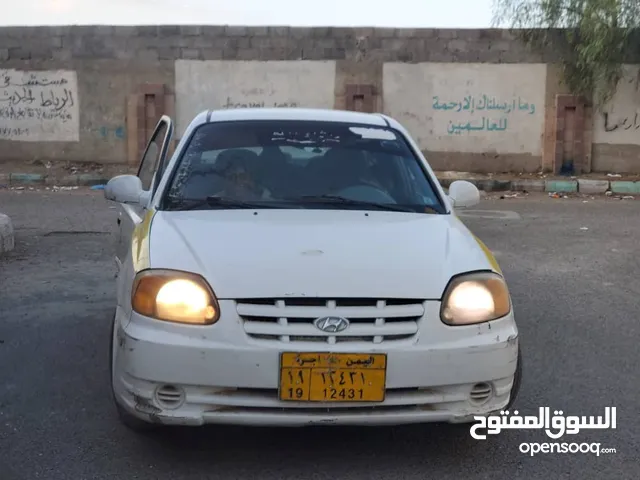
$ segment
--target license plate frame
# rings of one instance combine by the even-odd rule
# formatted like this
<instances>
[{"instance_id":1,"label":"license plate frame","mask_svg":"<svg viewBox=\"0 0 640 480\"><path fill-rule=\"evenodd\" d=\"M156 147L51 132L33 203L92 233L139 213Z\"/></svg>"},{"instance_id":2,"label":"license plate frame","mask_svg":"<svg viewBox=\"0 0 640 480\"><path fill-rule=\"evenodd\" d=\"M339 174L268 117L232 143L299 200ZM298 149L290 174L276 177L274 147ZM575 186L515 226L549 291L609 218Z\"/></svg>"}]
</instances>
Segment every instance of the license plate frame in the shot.
<instances>
[{"instance_id":1,"label":"license plate frame","mask_svg":"<svg viewBox=\"0 0 640 480\"><path fill-rule=\"evenodd\" d=\"M286 351L280 353L278 371L278 400L285 402L312 403L379 403L384 402L386 395L387 365L388 361L387 353L333 352L296 352ZM294 387L294 379L299 385L301 381L303 386ZM302 394L298 395L298 388L302 388Z\"/></svg>"}]
</instances>

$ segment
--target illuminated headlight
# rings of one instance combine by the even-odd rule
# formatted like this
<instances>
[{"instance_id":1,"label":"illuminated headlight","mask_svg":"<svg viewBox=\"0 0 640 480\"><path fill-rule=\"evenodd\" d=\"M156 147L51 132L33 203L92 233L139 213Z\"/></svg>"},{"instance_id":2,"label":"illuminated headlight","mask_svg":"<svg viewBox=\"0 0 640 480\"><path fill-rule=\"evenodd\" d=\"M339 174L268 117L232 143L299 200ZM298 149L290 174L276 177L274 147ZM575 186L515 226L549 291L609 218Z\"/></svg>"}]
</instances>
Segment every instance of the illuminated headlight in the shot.
<instances>
[{"instance_id":1,"label":"illuminated headlight","mask_svg":"<svg viewBox=\"0 0 640 480\"><path fill-rule=\"evenodd\" d=\"M504 280L500 275L488 272L477 272L454 277L448 286L443 297L441 308L441 317L443 322L449 325L466 325L486 322L506 316L511 310L511 303L508 289Z\"/></svg>"},{"instance_id":2,"label":"illuminated headlight","mask_svg":"<svg viewBox=\"0 0 640 480\"><path fill-rule=\"evenodd\" d=\"M217 301L210 287L204 279L197 275L185 272L166 270L147 270L138 274L134 281L132 292L132 306L134 311L142 315L165 321L199 325L209 325L215 323L219 317L219 309Z\"/></svg>"}]
</instances>

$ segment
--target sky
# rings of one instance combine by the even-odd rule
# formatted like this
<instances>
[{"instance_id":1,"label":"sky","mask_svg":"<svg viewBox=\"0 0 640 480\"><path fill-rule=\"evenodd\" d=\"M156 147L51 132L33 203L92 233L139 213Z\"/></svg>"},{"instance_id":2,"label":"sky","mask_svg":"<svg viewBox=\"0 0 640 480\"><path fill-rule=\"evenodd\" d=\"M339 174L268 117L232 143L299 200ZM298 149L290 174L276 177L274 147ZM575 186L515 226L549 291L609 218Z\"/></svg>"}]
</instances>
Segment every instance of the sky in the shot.
<instances>
[{"instance_id":1,"label":"sky","mask_svg":"<svg viewBox=\"0 0 640 480\"><path fill-rule=\"evenodd\" d=\"M0 20L0 25L10 26L39 25L81 25L102 24L121 25L154 24L276 25L307 26L367 26L409 28L479 28L491 26L492 0L256 0L18 0L0 0L0 5L5 4Z\"/></svg>"}]
</instances>

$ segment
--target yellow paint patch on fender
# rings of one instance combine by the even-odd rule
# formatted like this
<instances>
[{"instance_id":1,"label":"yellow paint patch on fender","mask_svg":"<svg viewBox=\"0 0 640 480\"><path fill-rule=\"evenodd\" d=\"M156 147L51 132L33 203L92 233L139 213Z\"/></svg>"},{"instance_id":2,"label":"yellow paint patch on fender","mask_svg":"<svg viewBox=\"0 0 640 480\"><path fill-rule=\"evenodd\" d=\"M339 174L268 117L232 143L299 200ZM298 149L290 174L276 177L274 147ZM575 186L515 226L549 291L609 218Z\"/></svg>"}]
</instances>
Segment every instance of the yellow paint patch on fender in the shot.
<instances>
[{"instance_id":1,"label":"yellow paint patch on fender","mask_svg":"<svg viewBox=\"0 0 640 480\"><path fill-rule=\"evenodd\" d=\"M472 234L474 238L485 254L487 258L493 269L498 273L502 275L502 271L495 257L492 253L488 248L479 238Z\"/></svg>"},{"instance_id":2,"label":"yellow paint patch on fender","mask_svg":"<svg viewBox=\"0 0 640 480\"><path fill-rule=\"evenodd\" d=\"M150 229L153 218L156 212L153 208L146 211L146 212L142 222L135 227L132 236L132 245L131 249L134 272L137 273L145 269L150 268Z\"/></svg>"},{"instance_id":3,"label":"yellow paint patch on fender","mask_svg":"<svg viewBox=\"0 0 640 480\"><path fill-rule=\"evenodd\" d=\"M452 213L454 218L471 234L477 243L483 251L493 270L501 275L504 275L498 263L493 254L485 244L474 234L470 230L464 223L454 210Z\"/></svg>"}]
</instances>

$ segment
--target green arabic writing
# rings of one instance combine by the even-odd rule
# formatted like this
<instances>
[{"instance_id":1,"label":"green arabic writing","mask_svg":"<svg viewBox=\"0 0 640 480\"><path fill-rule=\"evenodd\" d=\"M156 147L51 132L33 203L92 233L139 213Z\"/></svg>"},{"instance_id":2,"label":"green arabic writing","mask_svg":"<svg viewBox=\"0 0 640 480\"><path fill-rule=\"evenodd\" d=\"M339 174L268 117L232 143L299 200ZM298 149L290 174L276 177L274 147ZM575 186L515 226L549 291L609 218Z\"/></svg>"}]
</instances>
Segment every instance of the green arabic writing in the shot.
<instances>
[{"instance_id":1,"label":"green arabic writing","mask_svg":"<svg viewBox=\"0 0 640 480\"><path fill-rule=\"evenodd\" d=\"M455 124L450 121L447 130L448 134L460 134L465 131L469 132L474 131L480 131L484 130L489 131L505 131L507 128L507 118L502 118L496 122L483 117L480 125L474 125L470 122Z\"/></svg>"},{"instance_id":2,"label":"green arabic writing","mask_svg":"<svg viewBox=\"0 0 640 480\"><path fill-rule=\"evenodd\" d=\"M433 96L433 108L436 110L441 110L461 112L463 111L472 113L478 110L499 110L508 113L519 111L524 111L534 115L536 106L532 103L524 102L521 97L515 98L510 102L500 102L494 97L490 97L484 94L477 100L472 96L467 96L461 101L455 101L440 103L439 96Z\"/></svg>"}]
</instances>

